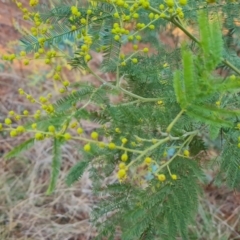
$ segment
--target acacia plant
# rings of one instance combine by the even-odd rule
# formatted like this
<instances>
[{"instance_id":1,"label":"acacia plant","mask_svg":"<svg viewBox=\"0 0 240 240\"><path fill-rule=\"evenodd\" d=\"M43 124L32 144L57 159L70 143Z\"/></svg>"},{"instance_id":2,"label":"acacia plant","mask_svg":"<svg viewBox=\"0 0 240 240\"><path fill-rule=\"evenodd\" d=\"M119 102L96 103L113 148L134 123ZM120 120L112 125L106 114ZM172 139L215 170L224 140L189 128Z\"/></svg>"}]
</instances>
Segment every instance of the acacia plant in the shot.
<instances>
[{"instance_id":1,"label":"acacia plant","mask_svg":"<svg viewBox=\"0 0 240 240\"><path fill-rule=\"evenodd\" d=\"M21 2L15 1L25 20L33 24L30 30L31 34L25 34L21 40L22 51L14 54L4 55L3 60L12 61L16 58L21 59L26 66L31 61L44 61L54 69L53 79L60 89L59 100L53 101L50 93L37 99L23 89L19 89L20 95L39 107L34 114L26 110L21 113L10 111L8 116L0 126L1 131L8 131L12 138L26 133L29 138L7 154L5 158L11 158L32 147L36 141L43 141L47 138L52 140L52 172L47 194L54 192L61 164L61 148L68 140L78 148L81 160L70 170L65 183L70 185L79 180L84 171L89 171L95 193L101 193L102 199L93 211L92 219L98 231L98 239L114 239L120 228L122 240L145 239L188 239L194 232L188 228L193 221L198 207L198 196L201 192L201 184L204 180L204 170L199 157L200 153L208 149L207 139L213 141L221 137L221 153L215 164L219 165L219 180L227 183L232 188L238 188L240 183L240 69L240 61L238 56L239 36L239 1L189 0L109 0L84 1L60 0L49 4L39 4L37 0L30 0L29 6L24 6ZM57 65L56 58L64 58L74 70L94 76L99 83L97 86L91 82L71 82L65 79L62 73L65 66ZM160 40L160 35L170 26L184 33L186 37L184 41L178 43L178 47L171 49ZM114 79L110 81L100 76L91 64L94 51L103 56L103 61L97 70L113 75ZM88 135L80 123L85 119L99 123L100 127ZM110 176L115 176L115 182L106 186L101 183ZM121 96L121 101L115 104L109 100L112 94ZM132 46L132 50L124 51L124 45ZM223 78L220 70L225 73Z\"/></svg>"}]
</instances>

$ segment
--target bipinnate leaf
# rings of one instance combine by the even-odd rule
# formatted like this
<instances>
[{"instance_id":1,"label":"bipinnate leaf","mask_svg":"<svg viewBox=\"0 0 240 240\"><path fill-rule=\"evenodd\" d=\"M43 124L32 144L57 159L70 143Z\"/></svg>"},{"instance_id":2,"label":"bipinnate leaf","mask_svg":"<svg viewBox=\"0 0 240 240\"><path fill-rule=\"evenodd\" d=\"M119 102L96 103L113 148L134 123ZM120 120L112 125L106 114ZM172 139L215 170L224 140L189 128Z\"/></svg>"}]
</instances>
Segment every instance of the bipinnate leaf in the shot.
<instances>
[{"instance_id":1,"label":"bipinnate leaf","mask_svg":"<svg viewBox=\"0 0 240 240\"><path fill-rule=\"evenodd\" d=\"M49 185L46 193L47 195L51 194L54 190L55 189L57 180L59 175L61 164L61 141L56 138L54 139L53 148L53 157L52 161L51 176L50 184Z\"/></svg>"},{"instance_id":2,"label":"bipinnate leaf","mask_svg":"<svg viewBox=\"0 0 240 240\"><path fill-rule=\"evenodd\" d=\"M30 149L34 144L34 138L31 138L12 149L12 150L5 155L5 158L8 159L9 159L18 155L24 151Z\"/></svg>"},{"instance_id":3,"label":"bipinnate leaf","mask_svg":"<svg viewBox=\"0 0 240 240\"><path fill-rule=\"evenodd\" d=\"M75 182L81 177L85 170L88 166L89 162L87 161L81 161L79 162L71 168L67 176L66 180L66 184L69 186L73 184Z\"/></svg>"}]
</instances>

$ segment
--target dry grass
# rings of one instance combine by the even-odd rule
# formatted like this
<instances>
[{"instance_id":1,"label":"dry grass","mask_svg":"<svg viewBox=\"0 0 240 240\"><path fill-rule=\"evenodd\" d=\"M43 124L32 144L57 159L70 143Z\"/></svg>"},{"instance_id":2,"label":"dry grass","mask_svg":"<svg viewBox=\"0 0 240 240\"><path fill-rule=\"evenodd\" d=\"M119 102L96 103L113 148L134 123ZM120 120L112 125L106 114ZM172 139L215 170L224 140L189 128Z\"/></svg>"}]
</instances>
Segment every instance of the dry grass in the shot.
<instances>
[{"instance_id":1,"label":"dry grass","mask_svg":"<svg viewBox=\"0 0 240 240\"><path fill-rule=\"evenodd\" d=\"M81 181L70 188L66 187L65 180L67 172L77 161L81 160L77 151L71 144L67 144L63 147L62 166L61 172L58 180L57 189L53 195L49 196L45 194L49 181L50 176L51 158L51 142L48 140L43 142L39 142L35 144L34 148L27 152L23 155L7 161L1 155L0 162L0 200L1 204L0 209L0 239L24 239L44 240L51 239L62 240L68 239L75 240L90 239L96 233L91 227L89 223L89 214L94 203L94 200L91 193L91 183L86 173ZM23 109L34 110L35 106L22 101L17 92L18 88L27 85L26 80L12 74L2 73L0 76L1 96L0 117L1 122L10 109L21 113ZM24 140L24 137L13 139L3 134L0 140L0 148L2 155ZM33 96L39 96L40 92L35 88L31 88ZM45 85L46 93L52 87L50 83Z\"/></svg>"}]
</instances>

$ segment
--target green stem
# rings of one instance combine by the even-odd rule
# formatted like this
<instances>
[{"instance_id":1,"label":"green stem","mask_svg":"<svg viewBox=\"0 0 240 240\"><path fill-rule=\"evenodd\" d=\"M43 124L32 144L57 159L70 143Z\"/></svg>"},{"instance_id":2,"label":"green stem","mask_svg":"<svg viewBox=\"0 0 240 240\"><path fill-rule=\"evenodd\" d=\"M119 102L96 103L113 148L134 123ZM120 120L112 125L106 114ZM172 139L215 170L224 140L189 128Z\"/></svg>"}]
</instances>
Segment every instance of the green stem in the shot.
<instances>
[{"instance_id":1,"label":"green stem","mask_svg":"<svg viewBox=\"0 0 240 240\"><path fill-rule=\"evenodd\" d=\"M160 166L156 172L156 176L157 174L157 173L161 171L161 170L167 166L169 166L172 161L177 157L182 150L185 145L190 141L192 140L192 138L196 135L194 134L192 135L190 135L179 148L177 152L176 152L172 158L162 165Z\"/></svg>"},{"instance_id":2,"label":"green stem","mask_svg":"<svg viewBox=\"0 0 240 240\"><path fill-rule=\"evenodd\" d=\"M202 43L188 31L178 20L177 22L177 19L173 17L170 18L168 17L163 18L171 22L180 29L191 39L199 45ZM240 75L240 70L238 69L228 61L224 59L222 59L222 62L230 68L239 75ZM161 12L156 9L152 7L149 7L149 10L155 13L160 14Z\"/></svg>"},{"instance_id":3,"label":"green stem","mask_svg":"<svg viewBox=\"0 0 240 240\"><path fill-rule=\"evenodd\" d=\"M238 69L229 62L228 60L224 59L223 58L222 62L234 71L240 75L240 70Z\"/></svg>"},{"instance_id":4,"label":"green stem","mask_svg":"<svg viewBox=\"0 0 240 240\"><path fill-rule=\"evenodd\" d=\"M181 24L180 22L176 21L176 19L174 18L169 18L167 19L179 28L190 38L195 42L200 45L200 41L196 38L182 25Z\"/></svg>"},{"instance_id":5,"label":"green stem","mask_svg":"<svg viewBox=\"0 0 240 240\"><path fill-rule=\"evenodd\" d=\"M167 133L170 133L171 130L175 124L181 116L185 111L183 108L171 123L170 123L166 130Z\"/></svg>"},{"instance_id":6,"label":"green stem","mask_svg":"<svg viewBox=\"0 0 240 240\"><path fill-rule=\"evenodd\" d=\"M108 86L113 89L124 92L125 94L137 99L141 100L142 102L155 101L161 100L158 98L145 98L128 91L120 87L115 86L110 83L107 82L96 74L89 68L88 69L91 73L93 75L101 82L107 86Z\"/></svg>"},{"instance_id":7,"label":"green stem","mask_svg":"<svg viewBox=\"0 0 240 240\"><path fill-rule=\"evenodd\" d=\"M116 78L116 87L118 87L119 89L120 83L119 71L119 67L117 64Z\"/></svg>"},{"instance_id":8,"label":"green stem","mask_svg":"<svg viewBox=\"0 0 240 240\"><path fill-rule=\"evenodd\" d=\"M132 164L133 164L139 160L144 156L148 154L153 150L158 147L162 144L170 140L170 137L166 137L166 138L160 140L155 144L148 148L143 151L142 152L136 159L130 162L127 166L128 169Z\"/></svg>"},{"instance_id":9,"label":"green stem","mask_svg":"<svg viewBox=\"0 0 240 240\"><path fill-rule=\"evenodd\" d=\"M201 44L199 40L192 35L185 27L180 24L182 23L180 23L173 18L171 19L169 18L168 20L174 24L179 28L190 38L195 42L200 45ZM227 60L226 59L222 59L222 62L231 69L239 75L240 75L240 70L237 68Z\"/></svg>"}]
</instances>

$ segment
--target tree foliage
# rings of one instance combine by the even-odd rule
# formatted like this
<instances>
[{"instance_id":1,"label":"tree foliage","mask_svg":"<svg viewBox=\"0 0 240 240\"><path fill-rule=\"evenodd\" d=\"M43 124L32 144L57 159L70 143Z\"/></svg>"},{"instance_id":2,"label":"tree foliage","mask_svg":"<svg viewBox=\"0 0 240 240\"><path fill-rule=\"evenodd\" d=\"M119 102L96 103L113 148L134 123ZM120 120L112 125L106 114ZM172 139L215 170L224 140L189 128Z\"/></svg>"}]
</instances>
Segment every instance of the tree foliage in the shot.
<instances>
[{"instance_id":1,"label":"tree foliage","mask_svg":"<svg viewBox=\"0 0 240 240\"><path fill-rule=\"evenodd\" d=\"M0 126L0 130L9 131L13 138L28 131L33 137L15 148L6 157L11 158L30 148L35 141L42 141L48 137L53 138L53 150L52 171L48 193L54 191L61 165L61 146L67 141L71 141L79 151L82 160L70 169L65 183L69 186L79 180L85 171L89 171L95 193L102 195L104 200L97 205L92 214L93 223L98 227L99 234L96 239L114 239L120 228L122 240L143 239L189 239L188 226L192 224L198 207L198 197L201 192L200 182L204 182L204 171L198 162L197 154L208 149L208 138L214 141L221 136L224 140L221 152L219 173L231 188L239 188L240 130L240 76L238 50L239 42L239 27L235 20L239 18L239 1L174 0L158 1L154 0L124 1L54 1L50 5L38 4L38 0L30 0L33 12L25 10L16 2L27 20L33 22L32 33L23 37L21 41L23 50L16 55L27 65L26 53L32 53L37 60L41 55L47 64L51 64L54 70L53 78L60 87L61 97L54 103L50 96L41 96L39 101L20 88L18 92L33 103L38 102L41 108L22 126L16 126L11 119L18 116L14 112ZM75 71L83 71L94 76L100 84L71 82L66 81L61 73L62 66L55 66L55 58L64 57ZM184 41L180 41L173 50L161 41L160 34L167 31L169 27L183 31L186 37ZM99 70L105 74L114 74L114 80L109 81L92 68L93 51L99 53L103 59ZM82 120L94 121L102 125L97 130L89 133L81 126ZM105 186L101 183L110 176L115 176L115 183ZM121 101L114 103L109 98L116 95L121 96ZM124 45L133 45L133 51L124 52ZM3 56L5 60L14 60L15 55ZM228 71L224 77L219 74L219 70ZM195 31L190 31L189 26Z\"/></svg>"}]
</instances>

